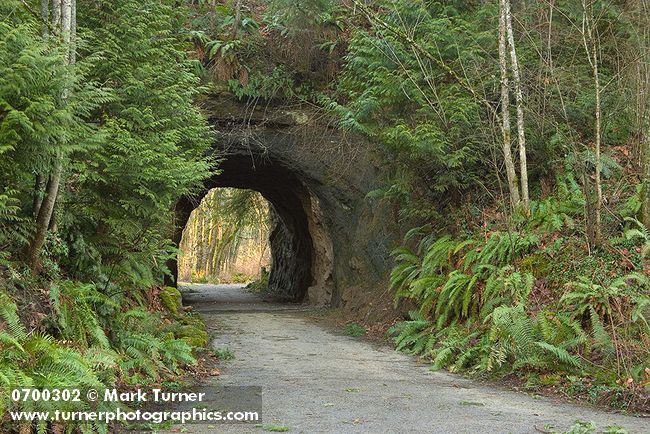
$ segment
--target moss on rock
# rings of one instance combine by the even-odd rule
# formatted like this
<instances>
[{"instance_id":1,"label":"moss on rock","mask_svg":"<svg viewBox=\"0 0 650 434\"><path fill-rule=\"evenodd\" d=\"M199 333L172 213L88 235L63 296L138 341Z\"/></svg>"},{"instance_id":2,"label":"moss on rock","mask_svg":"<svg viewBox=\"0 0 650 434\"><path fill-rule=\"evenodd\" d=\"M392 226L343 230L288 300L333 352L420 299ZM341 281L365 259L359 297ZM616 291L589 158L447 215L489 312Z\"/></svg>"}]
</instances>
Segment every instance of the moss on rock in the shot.
<instances>
[{"instance_id":1,"label":"moss on rock","mask_svg":"<svg viewBox=\"0 0 650 434\"><path fill-rule=\"evenodd\" d=\"M520 267L521 271L530 273L536 278L540 278L544 277L549 273L551 264L549 257L543 254L539 253L535 253L527 256L521 261Z\"/></svg>"},{"instance_id":2,"label":"moss on rock","mask_svg":"<svg viewBox=\"0 0 650 434\"><path fill-rule=\"evenodd\" d=\"M180 323L174 330L174 334L176 338L181 339L189 345L196 347L206 348L209 341L209 336L206 329L205 323L199 315L190 314L186 314L180 319Z\"/></svg>"},{"instance_id":3,"label":"moss on rock","mask_svg":"<svg viewBox=\"0 0 650 434\"><path fill-rule=\"evenodd\" d=\"M166 286L161 289L160 294L161 303L166 310L175 315L177 314L182 307L182 296L179 290L173 287Z\"/></svg>"},{"instance_id":4,"label":"moss on rock","mask_svg":"<svg viewBox=\"0 0 650 434\"><path fill-rule=\"evenodd\" d=\"M190 324L185 324L179 327L178 331L176 333L177 338L181 339L191 346L204 348L207 347L208 341L209 339L208 334L203 323L201 321L200 325L196 323Z\"/></svg>"}]
</instances>

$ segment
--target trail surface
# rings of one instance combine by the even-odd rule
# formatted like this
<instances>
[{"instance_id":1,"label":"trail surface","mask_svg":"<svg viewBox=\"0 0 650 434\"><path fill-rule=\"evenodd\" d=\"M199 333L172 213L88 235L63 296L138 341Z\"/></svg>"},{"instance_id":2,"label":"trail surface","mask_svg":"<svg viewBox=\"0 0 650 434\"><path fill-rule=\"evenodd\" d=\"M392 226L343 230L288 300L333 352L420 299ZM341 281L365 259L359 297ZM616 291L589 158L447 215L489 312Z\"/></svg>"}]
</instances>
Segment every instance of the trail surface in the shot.
<instances>
[{"instance_id":1,"label":"trail surface","mask_svg":"<svg viewBox=\"0 0 650 434\"><path fill-rule=\"evenodd\" d=\"M578 419L597 423L600 432L610 425L624 426L630 433L650 434L650 419L634 418L567 403L551 398L543 398L501 389L443 372L433 372L410 356L397 353L392 349L358 338L349 337L320 325L314 319L318 312L285 305L265 302L256 296L242 291L241 285L192 285L183 297L200 312L216 337L212 344L216 348L228 347L234 353L235 359L221 364L221 376L210 381L225 385L253 385L263 387L263 427L250 425L194 425L183 429L189 433L263 433L267 429L285 427L294 433L544 433L551 424L557 432L563 432Z\"/></svg>"}]
</instances>

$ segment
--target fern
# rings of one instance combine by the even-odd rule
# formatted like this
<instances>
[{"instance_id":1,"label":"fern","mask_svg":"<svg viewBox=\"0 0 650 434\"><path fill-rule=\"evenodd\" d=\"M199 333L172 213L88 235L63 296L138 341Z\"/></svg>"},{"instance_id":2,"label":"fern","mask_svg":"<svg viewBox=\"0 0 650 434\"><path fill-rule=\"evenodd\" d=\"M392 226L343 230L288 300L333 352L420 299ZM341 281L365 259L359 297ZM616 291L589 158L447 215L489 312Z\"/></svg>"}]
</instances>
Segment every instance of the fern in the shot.
<instances>
[{"instance_id":1,"label":"fern","mask_svg":"<svg viewBox=\"0 0 650 434\"><path fill-rule=\"evenodd\" d=\"M534 343L536 345L544 350L556 359L559 363L570 366L576 367L580 367L581 364L578 358L570 354L563 348L555 346L546 342L538 341Z\"/></svg>"},{"instance_id":2,"label":"fern","mask_svg":"<svg viewBox=\"0 0 650 434\"><path fill-rule=\"evenodd\" d=\"M396 350L401 351L411 349L416 345L421 345L417 342L429 336L427 332L431 329L431 322L427 320L417 311L412 311L408 313L412 320L400 322L391 327L388 331L389 334L395 335L394 340L396 344Z\"/></svg>"},{"instance_id":3,"label":"fern","mask_svg":"<svg viewBox=\"0 0 650 434\"><path fill-rule=\"evenodd\" d=\"M495 307L501 304L525 304L533 287L534 277L529 273L514 272L514 267L508 265L497 269L492 266L483 266L482 269L488 271L488 276L481 297L482 303L480 311L480 317L483 321L491 314Z\"/></svg>"},{"instance_id":4,"label":"fern","mask_svg":"<svg viewBox=\"0 0 650 434\"><path fill-rule=\"evenodd\" d=\"M438 329L442 328L448 321L460 320L468 317L470 312L470 306L473 300L476 301L474 297L474 292L479 275L469 275L456 270L449 274L448 279L440 290L435 310L435 315Z\"/></svg>"},{"instance_id":5,"label":"fern","mask_svg":"<svg viewBox=\"0 0 650 434\"><path fill-rule=\"evenodd\" d=\"M180 365L193 364L197 361L192 354L192 348L182 340L174 338L174 335L161 326L161 321L159 316L141 309L131 309L118 315L115 321L112 325L114 345L116 350L121 356L118 362L120 368L128 382L132 383L151 382L158 381L163 376L177 372Z\"/></svg>"},{"instance_id":6,"label":"fern","mask_svg":"<svg viewBox=\"0 0 650 434\"><path fill-rule=\"evenodd\" d=\"M557 180L557 194L540 201L530 201L531 214L525 223L529 229L538 229L544 232L558 232L564 229L571 231L576 230L576 220L582 219L584 211L584 206L585 202L582 190L571 174L559 176Z\"/></svg>"},{"instance_id":7,"label":"fern","mask_svg":"<svg viewBox=\"0 0 650 434\"><path fill-rule=\"evenodd\" d=\"M492 347L486 365L489 370L503 368L508 360L512 370L525 367L543 370L548 370L558 364L568 369L575 369L581 366L579 359L567 351L583 341L581 336L572 335L573 339L564 338L558 339L559 332L550 332L547 320L536 320L530 317L525 312L522 304L511 307L497 307L491 316L492 324L489 337ZM559 321L563 333L573 331L572 327Z\"/></svg>"},{"instance_id":8,"label":"fern","mask_svg":"<svg viewBox=\"0 0 650 434\"><path fill-rule=\"evenodd\" d=\"M632 224L633 227L626 229L624 233L626 239L631 240L640 240L642 244L640 253L642 258L650 257L650 232L646 226L643 223L636 219L628 217L624 220Z\"/></svg>"},{"instance_id":9,"label":"fern","mask_svg":"<svg viewBox=\"0 0 650 434\"><path fill-rule=\"evenodd\" d=\"M2 318L3 322L0 326L5 330L0 331L0 408L0 415L9 407L19 405L25 411L81 410L89 408L86 402L67 402L29 401L17 403L8 401L11 389L23 387L48 388L89 387L100 388L113 378L104 374L110 366L114 354L107 350L102 350L101 357L99 351L89 352L63 346L50 335L36 331L28 334L16 316L17 307L6 293L0 293ZM105 432L105 428L95 425L94 431ZM89 429L90 424L81 424L81 428Z\"/></svg>"},{"instance_id":10,"label":"fern","mask_svg":"<svg viewBox=\"0 0 650 434\"><path fill-rule=\"evenodd\" d=\"M63 338L82 342L85 346L96 345L102 348L109 348L109 341L100 322L101 316L110 316L117 310L118 305L114 300L98 291L94 285L90 284L85 285L67 281L59 284L52 284L50 291L50 296L57 318L56 324Z\"/></svg>"},{"instance_id":11,"label":"fern","mask_svg":"<svg viewBox=\"0 0 650 434\"><path fill-rule=\"evenodd\" d=\"M509 233L496 231L492 233L484 244L472 250L465 256L464 265L464 269L467 270L473 267L478 267L487 265L491 265L499 267L512 264L514 260L519 258L524 254L528 252L539 244L539 237L535 234L531 232L526 233L512 232Z\"/></svg>"}]
</instances>

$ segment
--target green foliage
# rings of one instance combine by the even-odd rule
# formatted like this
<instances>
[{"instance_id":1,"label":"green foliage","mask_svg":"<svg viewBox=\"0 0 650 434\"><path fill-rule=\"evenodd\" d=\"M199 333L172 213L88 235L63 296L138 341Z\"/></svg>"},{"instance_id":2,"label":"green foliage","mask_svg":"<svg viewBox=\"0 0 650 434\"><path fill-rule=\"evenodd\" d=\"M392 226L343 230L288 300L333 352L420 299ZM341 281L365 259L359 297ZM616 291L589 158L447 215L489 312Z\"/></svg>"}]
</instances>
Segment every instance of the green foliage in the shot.
<instances>
[{"instance_id":1,"label":"green foliage","mask_svg":"<svg viewBox=\"0 0 650 434\"><path fill-rule=\"evenodd\" d=\"M184 341L194 349L201 349L207 347L209 342L209 336L207 332L205 324L199 315L189 313L180 318L179 326L172 328L175 337Z\"/></svg>"},{"instance_id":2,"label":"green foliage","mask_svg":"<svg viewBox=\"0 0 650 434\"><path fill-rule=\"evenodd\" d=\"M362 326L356 323L347 323L344 329L344 333L348 336L357 337L364 336L366 333L366 329Z\"/></svg>"},{"instance_id":3,"label":"green foliage","mask_svg":"<svg viewBox=\"0 0 650 434\"><path fill-rule=\"evenodd\" d=\"M533 275L529 273L524 273L515 271L513 266L507 265L497 269L493 269L487 268L490 272L481 295L483 302L480 312L481 319L487 318L493 311L496 306L512 304L522 304L526 302L533 287L534 279Z\"/></svg>"},{"instance_id":4,"label":"green foliage","mask_svg":"<svg viewBox=\"0 0 650 434\"><path fill-rule=\"evenodd\" d=\"M90 65L87 74L99 82L107 83L105 89L112 97L100 106L105 144L92 155L93 159L79 162L78 194L68 199L64 224L73 260L67 264L81 276L88 274L89 264L82 258L92 258L103 278L119 284L149 286L157 282L167 260L176 252L167 241L171 207L179 196L192 193L209 173L209 166L204 154L209 144L209 131L204 117L192 103L199 90L197 79L174 26L179 24L182 10L175 10L172 2L122 0L104 4L81 16L79 25L93 30L85 33L88 45L99 60ZM91 57L89 53L81 51L80 55Z\"/></svg>"},{"instance_id":5,"label":"green foliage","mask_svg":"<svg viewBox=\"0 0 650 434\"><path fill-rule=\"evenodd\" d=\"M163 374L177 373L179 366L186 364L194 364L196 361L192 354L192 348L184 340L175 338L173 333L167 330L161 324L160 314L149 312L140 308L135 308L119 314L112 325L111 334L115 349L120 356L119 367L126 381L130 384L142 384L158 382Z\"/></svg>"},{"instance_id":6,"label":"green foliage","mask_svg":"<svg viewBox=\"0 0 650 434\"><path fill-rule=\"evenodd\" d=\"M21 294L18 305L3 291L0 295L0 420L9 406L7 390L17 386L50 387L114 387L118 381L133 384L151 384L181 373L181 367L196 362L191 345L173 331L191 322L200 331L198 321L179 312L172 319L147 310L147 288L159 284L166 270L165 262L177 253L171 242L172 208L179 196L193 193L211 172L212 160L205 157L212 136L205 117L193 103L201 90L181 32L186 11L174 1L119 1L99 4L79 2L77 12L76 65L67 64L68 49L57 34L41 35L42 22L28 12L32 2L9 0L0 4L0 256L0 278L10 294ZM46 180L56 161L63 164L63 174L50 231L42 253L42 276L35 276L21 263L22 251L34 233L35 207L44 194L37 181ZM66 426L67 432L107 432L109 427L88 423ZM47 403L27 402L20 408L48 410ZM41 423L38 432L53 429ZM9 429L3 421L0 432Z\"/></svg>"},{"instance_id":7,"label":"green foliage","mask_svg":"<svg viewBox=\"0 0 650 434\"><path fill-rule=\"evenodd\" d=\"M268 202L257 192L251 190L228 188L219 188L209 191L195 211L190 215L180 248L184 254L179 264L179 274L181 279L189 278L195 283L247 283L255 280L256 267L262 268L267 265L268 239L271 226L271 212ZM237 262L243 257L250 258L246 261ZM244 266L244 270L238 269L238 265Z\"/></svg>"},{"instance_id":8,"label":"green foliage","mask_svg":"<svg viewBox=\"0 0 650 434\"><path fill-rule=\"evenodd\" d=\"M77 348L68 346L56 340L50 335L37 331L28 331L19 319L17 306L5 292L0 292L0 318L3 326L0 332L0 390L2 398L0 402L0 414L4 414L6 410L19 405L10 400L10 391L15 388L25 387L40 388L68 388L72 386L82 389L87 387L100 388L113 378L111 371L115 365L116 354L107 349L94 347L86 348ZM30 399L20 403L21 409L29 411L80 410L89 408L89 402L55 402L44 400L33 401ZM93 424L87 422L80 425L87 430L93 429L99 432L107 432L107 428L99 423ZM45 433L45 426L41 425L37 431Z\"/></svg>"},{"instance_id":9,"label":"green foliage","mask_svg":"<svg viewBox=\"0 0 650 434\"><path fill-rule=\"evenodd\" d=\"M264 266L261 271L261 275L259 279L253 281L246 286L246 290L253 293L258 293L262 294L270 291L269 282L270 274Z\"/></svg>"},{"instance_id":10,"label":"green foliage","mask_svg":"<svg viewBox=\"0 0 650 434\"><path fill-rule=\"evenodd\" d=\"M55 315L49 323L52 334L40 331L28 331L19 319L17 306L6 293L0 293L0 354L0 390L5 398L0 404L0 414L16 403L8 401L10 395L8 391L17 387L56 388L80 388L91 387L101 390L105 387L114 387L118 376L129 385L153 384L179 373L179 366L196 363L191 347L183 340L175 338L168 326L164 326L159 314L138 308L122 311L115 298L107 297L92 285L64 281L52 286L51 297ZM55 403L44 401L19 402L22 410L77 410L89 408L90 403L84 402ZM80 427L90 432L107 432L108 427L99 424L82 423Z\"/></svg>"},{"instance_id":11,"label":"green foliage","mask_svg":"<svg viewBox=\"0 0 650 434\"><path fill-rule=\"evenodd\" d=\"M463 190L476 180L485 143L489 141L488 132L481 128L481 104L472 98L456 83L449 83L445 69L420 55L391 32L377 25L373 30L357 29L350 38L345 69L340 75L337 89L340 94L338 99L324 97L322 102L339 120L341 127L367 135L384 146L388 155L407 167L411 176L425 176L429 197L440 197L441 193ZM468 35L464 30L467 25L466 16L450 12L440 4L429 6L425 1L388 3L382 18L395 28L412 27L414 39L426 50L442 57L443 61L453 63L474 62L479 40L486 35L479 30L477 35ZM407 185L407 191L416 194L411 185Z\"/></svg>"},{"instance_id":12,"label":"green foliage","mask_svg":"<svg viewBox=\"0 0 650 434\"><path fill-rule=\"evenodd\" d=\"M480 313L484 317L497 304L525 300L532 286L532 278L531 274L515 272L511 266L507 266L539 243L539 238L533 234L493 232L483 244L473 240L455 240L448 236L443 236L433 241L431 236L424 237L418 245L420 255L405 248L399 248L393 252L397 263L391 275L391 285L396 291L396 302L402 298L409 298L417 302L423 314L432 311L439 329L449 323L474 317Z\"/></svg>"},{"instance_id":13,"label":"green foliage","mask_svg":"<svg viewBox=\"0 0 650 434\"><path fill-rule=\"evenodd\" d=\"M577 420L564 434L590 434L598 432L601 432L605 434L627 434L628 432L626 429L620 426L606 426L602 431L597 431L597 426L594 422L588 421ZM558 433L555 431L548 431L554 434Z\"/></svg>"},{"instance_id":14,"label":"green foliage","mask_svg":"<svg viewBox=\"0 0 650 434\"><path fill-rule=\"evenodd\" d=\"M409 312L411 320L399 322L388 330L388 334L396 335L395 340L398 351L415 348L423 351L427 350L431 351L432 346L435 342L430 332L432 328L431 322L425 318L422 314L416 311ZM418 351L412 350L413 353L418 353ZM431 347L429 344L431 341Z\"/></svg>"},{"instance_id":15,"label":"green foliage","mask_svg":"<svg viewBox=\"0 0 650 434\"><path fill-rule=\"evenodd\" d=\"M74 152L86 151L96 146L100 137L96 127L86 119L87 113L107 98L105 92L91 82L86 80L83 63L74 76L63 63L64 48L53 39L45 40L39 36L39 25L24 17L22 5L12 1L0 4L0 95L0 199L0 249L14 251L24 246L31 236L32 228L29 216L34 184L33 174L50 171L54 159L67 157ZM63 103L60 91L65 87L73 90Z\"/></svg>"},{"instance_id":16,"label":"green foliage","mask_svg":"<svg viewBox=\"0 0 650 434\"><path fill-rule=\"evenodd\" d=\"M557 193L550 196L543 200L531 202L531 215L525 219L526 226L531 229L538 229L544 232L560 231L566 229L573 232L579 224L579 220L583 215L585 203L584 196L580 187L572 176L564 176L557 179Z\"/></svg>"},{"instance_id":17,"label":"green foliage","mask_svg":"<svg viewBox=\"0 0 650 434\"><path fill-rule=\"evenodd\" d=\"M43 192L35 189L36 175L43 175L46 181L55 160L63 162L65 184L60 190L54 219L59 229L57 240L65 246L46 258L45 268L58 272L60 264L78 279L147 286L158 282L165 269L166 260L176 252L168 242L171 207L179 196L193 192L210 172L210 161L204 156L209 144L210 132L205 119L192 101L201 89L178 31L183 15L173 2L145 2L124 0L107 4L80 7L78 17L77 64L66 67L66 49L57 37L42 38L40 23L28 14L20 2L3 3L0 24L0 151L0 246L15 256L31 236L32 205Z\"/></svg>"},{"instance_id":18,"label":"green foliage","mask_svg":"<svg viewBox=\"0 0 650 434\"><path fill-rule=\"evenodd\" d=\"M648 295L643 293L643 288L650 284L650 278L638 273L632 273L615 279L608 285L604 286L593 282L584 276L575 282L571 282L567 285L571 290L563 295L560 301L569 307L577 314L594 313L604 320L608 320L617 314L617 303L623 298L628 299L628 303L633 306L641 305L648 302Z\"/></svg>"},{"instance_id":19,"label":"green foliage","mask_svg":"<svg viewBox=\"0 0 650 434\"><path fill-rule=\"evenodd\" d=\"M160 292L160 296L161 302L164 308L169 312L174 315L178 313L182 306L182 296L180 292L177 288L167 286L162 288Z\"/></svg>"},{"instance_id":20,"label":"green foliage","mask_svg":"<svg viewBox=\"0 0 650 434\"><path fill-rule=\"evenodd\" d=\"M581 366L579 359L567 351L584 342L584 334L577 322L570 322L567 318L556 316L549 318L543 315L535 319L526 314L522 303L512 307L502 306L496 308L492 315L492 326L490 332L490 340L492 344L492 349L486 366L488 370L503 368L516 369L524 367L542 369L549 369L553 366L560 366L570 370ZM570 333L570 339L563 335Z\"/></svg>"},{"instance_id":21,"label":"green foliage","mask_svg":"<svg viewBox=\"0 0 650 434\"><path fill-rule=\"evenodd\" d=\"M59 284L52 284L50 291L50 297L54 312L56 316L53 326L58 329L58 334L61 338L77 342L85 346L95 346L106 349L110 346L108 339L100 322L100 318L111 318L119 309L119 304L117 300L102 293L93 284L81 284L69 281L64 281Z\"/></svg>"},{"instance_id":22,"label":"green foliage","mask_svg":"<svg viewBox=\"0 0 650 434\"><path fill-rule=\"evenodd\" d=\"M631 240L639 240L642 244L640 252L642 258L646 258L650 257L650 230L638 220L633 218L627 217L625 220L630 223L631 227L624 232L626 239Z\"/></svg>"},{"instance_id":23,"label":"green foliage","mask_svg":"<svg viewBox=\"0 0 650 434\"><path fill-rule=\"evenodd\" d=\"M222 360L226 361L231 360L235 358L235 355L233 351L228 347L225 347L221 348L214 348L212 351L213 355L219 359Z\"/></svg>"},{"instance_id":24,"label":"green foliage","mask_svg":"<svg viewBox=\"0 0 650 434\"><path fill-rule=\"evenodd\" d=\"M557 261L562 244L547 242L557 238L557 231L574 231L572 226L552 222L564 222L570 206L558 199L544 201L554 205L543 211L534 211L529 220L518 223L536 230L506 232L494 231L481 242L476 239L456 239L450 236L423 235L427 228L417 228L406 234L405 245L415 236L422 237L415 251L402 246L393 252L396 262L391 277L396 301L406 298L415 302L418 310L411 312L411 320L398 323L388 331L394 335L397 349L426 357L432 364L432 369L446 368L452 371L483 372L502 375L513 371L583 373L599 373L589 359L595 359L609 366L621 365L620 354L624 351L633 351L635 355L628 357L627 375L639 382L644 378L640 373L647 360L647 352L636 350L634 341L648 337L649 279L643 272L632 272L598 283L578 273L576 280L565 283L566 290L540 306L531 303L531 295L536 289L536 279L547 280L554 267L547 261ZM643 228L626 230L632 240L643 237ZM558 259L563 262L575 260L568 251ZM577 195L563 199L571 204ZM537 250L544 243L547 247Z\"/></svg>"},{"instance_id":25,"label":"green foliage","mask_svg":"<svg viewBox=\"0 0 650 434\"><path fill-rule=\"evenodd\" d=\"M184 31L194 46L194 54L200 61L204 78L211 81L217 89L227 89L238 98L245 100L260 98L267 101L315 100L316 90L325 88L337 70L344 44L341 40L345 26L344 9L338 2L326 0L311 0L298 3L285 0L268 0L251 4L244 2L212 5L207 2L191 2L189 29Z\"/></svg>"}]
</instances>

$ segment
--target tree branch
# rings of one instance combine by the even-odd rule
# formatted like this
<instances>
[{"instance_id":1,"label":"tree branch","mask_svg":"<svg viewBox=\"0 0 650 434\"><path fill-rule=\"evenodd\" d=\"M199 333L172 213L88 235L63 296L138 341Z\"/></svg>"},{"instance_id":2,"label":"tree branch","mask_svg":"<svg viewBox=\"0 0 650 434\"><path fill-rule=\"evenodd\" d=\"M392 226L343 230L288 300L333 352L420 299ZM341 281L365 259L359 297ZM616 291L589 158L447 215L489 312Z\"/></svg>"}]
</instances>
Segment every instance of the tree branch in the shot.
<instances>
[{"instance_id":1,"label":"tree branch","mask_svg":"<svg viewBox=\"0 0 650 434\"><path fill-rule=\"evenodd\" d=\"M430 53L419 44L410 36L406 33L383 20L374 12L359 0L353 0L352 3L356 8L352 8L353 13L357 7L362 11L371 25L375 24L380 26L411 46L425 57L443 69L446 74L474 97L478 101L485 106L492 117L498 121L500 118L496 110L489 101L479 95L472 86L461 77L448 65L441 59L436 57Z\"/></svg>"},{"instance_id":2,"label":"tree branch","mask_svg":"<svg viewBox=\"0 0 650 434\"><path fill-rule=\"evenodd\" d=\"M39 13L33 10L26 0L21 0L22 5L23 5L28 12L35 17L38 21L47 26L50 32L50 34L58 36L60 35L58 29L50 24L49 21L43 19Z\"/></svg>"}]
</instances>

